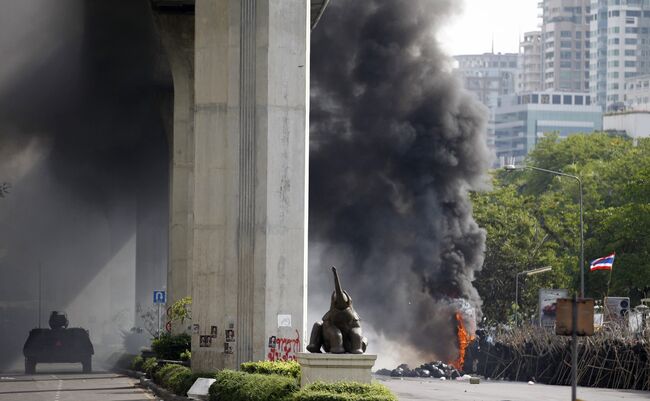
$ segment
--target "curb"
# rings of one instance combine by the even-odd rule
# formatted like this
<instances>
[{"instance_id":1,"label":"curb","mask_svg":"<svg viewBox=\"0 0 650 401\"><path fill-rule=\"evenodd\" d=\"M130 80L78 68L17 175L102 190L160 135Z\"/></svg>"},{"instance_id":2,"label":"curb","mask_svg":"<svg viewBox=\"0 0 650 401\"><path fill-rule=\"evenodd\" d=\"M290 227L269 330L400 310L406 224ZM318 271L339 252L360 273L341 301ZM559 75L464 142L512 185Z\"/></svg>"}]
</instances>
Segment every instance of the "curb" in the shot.
<instances>
[{"instance_id":1,"label":"curb","mask_svg":"<svg viewBox=\"0 0 650 401\"><path fill-rule=\"evenodd\" d=\"M177 395L153 382L153 380L147 378L145 373L126 369L113 369L117 373L123 374L130 377L139 379L141 386L151 391L158 397L165 401L196 401L186 397Z\"/></svg>"}]
</instances>

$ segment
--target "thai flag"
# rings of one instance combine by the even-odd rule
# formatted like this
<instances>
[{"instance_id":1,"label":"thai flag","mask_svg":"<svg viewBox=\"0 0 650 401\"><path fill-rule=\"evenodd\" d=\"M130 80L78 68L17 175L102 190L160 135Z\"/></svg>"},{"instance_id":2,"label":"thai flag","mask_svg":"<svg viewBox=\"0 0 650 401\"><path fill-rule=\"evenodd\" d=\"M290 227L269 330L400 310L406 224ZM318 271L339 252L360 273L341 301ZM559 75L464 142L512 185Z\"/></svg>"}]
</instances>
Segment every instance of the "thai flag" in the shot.
<instances>
[{"instance_id":1,"label":"thai flag","mask_svg":"<svg viewBox=\"0 0 650 401\"><path fill-rule=\"evenodd\" d=\"M601 270L612 270L613 265L615 256L615 253L598 259L593 260L590 265L590 271Z\"/></svg>"}]
</instances>

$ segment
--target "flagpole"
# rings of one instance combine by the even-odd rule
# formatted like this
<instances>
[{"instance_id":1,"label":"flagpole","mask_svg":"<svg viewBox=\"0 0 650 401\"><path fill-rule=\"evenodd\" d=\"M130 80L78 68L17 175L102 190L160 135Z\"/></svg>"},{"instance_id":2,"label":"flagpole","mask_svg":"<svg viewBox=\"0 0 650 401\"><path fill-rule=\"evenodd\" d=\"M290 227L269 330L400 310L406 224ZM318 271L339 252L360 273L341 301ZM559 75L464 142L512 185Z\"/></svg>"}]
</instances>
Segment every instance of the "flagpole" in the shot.
<instances>
[{"instance_id":1,"label":"flagpole","mask_svg":"<svg viewBox=\"0 0 650 401\"><path fill-rule=\"evenodd\" d=\"M609 292L611 280L613 268L611 266L609 270L610 271L607 286L607 297L609 296Z\"/></svg>"}]
</instances>

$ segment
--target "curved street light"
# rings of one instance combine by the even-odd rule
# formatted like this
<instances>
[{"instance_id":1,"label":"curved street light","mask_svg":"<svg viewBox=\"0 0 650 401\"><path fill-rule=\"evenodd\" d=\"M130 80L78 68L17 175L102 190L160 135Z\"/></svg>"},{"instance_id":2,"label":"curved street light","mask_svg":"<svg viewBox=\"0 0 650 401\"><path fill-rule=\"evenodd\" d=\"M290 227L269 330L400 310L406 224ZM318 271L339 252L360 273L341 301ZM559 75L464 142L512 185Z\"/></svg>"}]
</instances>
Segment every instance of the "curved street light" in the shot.
<instances>
[{"instance_id":1,"label":"curved street light","mask_svg":"<svg viewBox=\"0 0 650 401\"><path fill-rule=\"evenodd\" d=\"M584 298L584 235L583 212L583 194L582 181L579 177L561 172L532 166L516 166L512 164L504 166L504 170L509 171L521 170L528 169L547 173L559 176L563 176L577 180L579 185L579 197L580 219L580 259L579 263L580 277L580 298Z\"/></svg>"},{"instance_id":2,"label":"curved street light","mask_svg":"<svg viewBox=\"0 0 650 401\"><path fill-rule=\"evenodd\" d=\"M523 275L524 276L529 276L538 274L550 271L553 268L550 266L543 267L530 270L520 272L516 274L516 290L515 299L516 309L515 320L515 324L518 325L519 317L519 277Z\"/></svg>"}]
</instances>

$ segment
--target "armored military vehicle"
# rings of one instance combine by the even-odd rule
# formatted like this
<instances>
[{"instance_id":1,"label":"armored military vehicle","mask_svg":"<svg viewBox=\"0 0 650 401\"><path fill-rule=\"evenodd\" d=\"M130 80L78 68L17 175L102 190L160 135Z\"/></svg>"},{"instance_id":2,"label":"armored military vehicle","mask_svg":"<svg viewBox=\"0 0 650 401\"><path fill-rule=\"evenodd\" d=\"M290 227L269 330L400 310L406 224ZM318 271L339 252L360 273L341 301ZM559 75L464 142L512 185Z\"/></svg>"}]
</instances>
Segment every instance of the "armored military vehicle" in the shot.
<instances>
[{"instance_id":1,"label":"armored military vehicle","mask_svg":"<svg viewBox=\"0 0 650 401\"><path fill-rule=\"evenodd\" d=\"M50 329L44 328L36 328L31 330L23 348L23 353L25 357L25 374L35 374L37 363L81 363L84 374L92 371L92 357L94 349L89 337L88 331L82 328L68 328L69 322L65 313L53 311L50 316L49 321Z\"/></svg>"}]
</instances>

